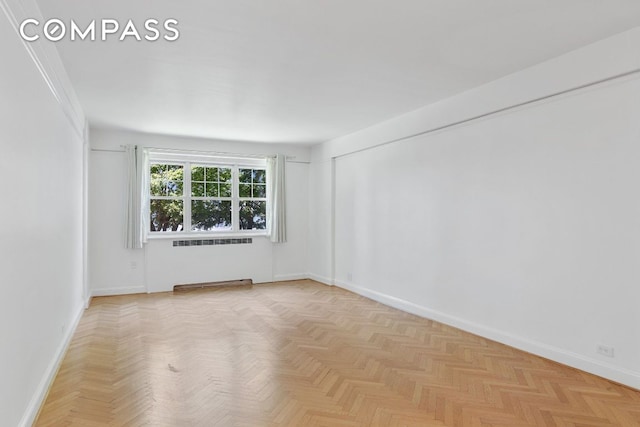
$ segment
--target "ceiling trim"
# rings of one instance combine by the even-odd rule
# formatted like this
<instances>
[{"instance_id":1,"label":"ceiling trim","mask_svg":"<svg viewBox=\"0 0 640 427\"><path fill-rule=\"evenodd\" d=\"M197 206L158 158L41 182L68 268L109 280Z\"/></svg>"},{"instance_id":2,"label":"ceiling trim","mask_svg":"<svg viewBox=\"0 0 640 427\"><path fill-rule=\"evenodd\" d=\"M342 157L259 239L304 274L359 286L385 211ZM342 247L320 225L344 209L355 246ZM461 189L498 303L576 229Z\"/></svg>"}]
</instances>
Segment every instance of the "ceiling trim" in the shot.
<instances>
[{"instance_id":1,"label":"ceiling trim","mask_svg":"<svg viewBox=\"0 0 640 427\"><path fill-rule=\"evenodd\" d=\"M0 0L0 7L35 66L52 94L60 106L65 116L78 136L84 140L85 126L85 120L84 113L56 50L53 46L45 42L26 42L20 35L19 30L20 22L28 18L41 18L40 10L34 0Z\"/></svg>"}]
</instances>

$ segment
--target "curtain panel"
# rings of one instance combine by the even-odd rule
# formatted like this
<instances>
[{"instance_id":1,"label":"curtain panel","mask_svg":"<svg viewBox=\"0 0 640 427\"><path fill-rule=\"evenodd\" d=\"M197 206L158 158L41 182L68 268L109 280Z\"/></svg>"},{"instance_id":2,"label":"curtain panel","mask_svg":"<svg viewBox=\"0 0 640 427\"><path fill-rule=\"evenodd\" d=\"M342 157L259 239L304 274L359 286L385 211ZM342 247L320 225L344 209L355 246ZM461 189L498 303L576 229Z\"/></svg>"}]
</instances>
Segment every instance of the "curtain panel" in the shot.
<instances>
[{"instance_id":1,"label":"curtain panel","mask_svg":"<svg viewBox=\"0 0 640 427\"><path fill-rule=\"evenodd\" d=\"M285 180L285 169L286 157L279 153L278 155L267 159L268 186L269 196L268 194L270 219L268 226L268 233L272 242L277 243L283 243L287 241L286 234L286 215Z\"/></svg>"}]
</instances>

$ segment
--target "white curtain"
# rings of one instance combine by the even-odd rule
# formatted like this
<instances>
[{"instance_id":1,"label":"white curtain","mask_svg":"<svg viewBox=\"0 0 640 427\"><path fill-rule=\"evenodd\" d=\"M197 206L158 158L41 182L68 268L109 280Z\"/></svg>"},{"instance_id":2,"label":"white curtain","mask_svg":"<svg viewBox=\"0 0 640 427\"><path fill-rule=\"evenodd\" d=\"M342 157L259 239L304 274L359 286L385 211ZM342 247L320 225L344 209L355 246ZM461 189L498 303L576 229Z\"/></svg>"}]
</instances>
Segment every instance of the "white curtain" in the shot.
<instances>
[{"instance_id":1,"label":"white curtain","mask_svg":"<svg viewBox=\"0 0 640 427\"><path fill-rule=\"evenodd\" d=\"M286 242L286 224L285 181L285 166L286 156L279 154L273 158L267 158L268 203L269 217L268 231L272 242L277 243L282 243Z\"/></svg>"},{"instance_id":2,"label":"white curtain","mask_svg":"<svg viewBox=\"0 0 640 427\"><path fill-rule=\"evenodd\" d=\"M140 233L142 244L147 242L147 231L150 230L149 193L148 188L149 190L149 154L148 149L143 149L138 153L142 155L140 161L141 167L139 170L141 174L141 186L139 189L139 199L141 204L140 215L140 224L141 226Z\"/></svg>"},{"instance_id":3,"label":"white curtain","mask_svg":"<svg viewBox=\"0 0 640 427\"><path fill-rule=\"evenodd\" d=\"M125 149L127 165L127 186L125 243L125 247L131 249L137 249L142 248L144 237L144 217L143 213L144 209L143 195L145 171L145 154L141 147L133 145L127 145Z\"/></svg>"}]
</instances>

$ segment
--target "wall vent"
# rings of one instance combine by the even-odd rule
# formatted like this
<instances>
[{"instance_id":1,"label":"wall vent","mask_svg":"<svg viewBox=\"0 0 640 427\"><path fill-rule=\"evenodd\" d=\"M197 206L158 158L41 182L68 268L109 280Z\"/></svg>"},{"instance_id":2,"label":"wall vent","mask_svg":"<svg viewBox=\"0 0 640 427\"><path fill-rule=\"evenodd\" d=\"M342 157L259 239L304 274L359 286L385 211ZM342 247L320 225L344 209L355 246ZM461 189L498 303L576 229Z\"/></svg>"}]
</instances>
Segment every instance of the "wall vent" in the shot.
<instances>
[{"instance_id":1,"label":"wall vent","mask_svg":"<svg viewBox=\"0 0 640 427\"><path fill-rule=\"evenodd\" d=\"M198 246L219 245L223 245L246 244L252 244L252 238L224 238L220 239L213 239L191 240L173 240L173 246L176 247Z\"/></svg>"}]
</instances>

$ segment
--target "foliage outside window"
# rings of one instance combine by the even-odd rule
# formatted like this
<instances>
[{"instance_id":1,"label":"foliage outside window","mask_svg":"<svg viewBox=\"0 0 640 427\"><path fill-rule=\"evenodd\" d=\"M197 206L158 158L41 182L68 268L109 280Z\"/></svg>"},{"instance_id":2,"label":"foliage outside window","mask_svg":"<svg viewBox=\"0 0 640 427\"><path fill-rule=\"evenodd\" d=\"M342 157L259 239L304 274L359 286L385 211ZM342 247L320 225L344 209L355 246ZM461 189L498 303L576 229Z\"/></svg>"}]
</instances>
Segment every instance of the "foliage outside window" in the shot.
<instances>
[{"instance_id":1,"label":"foliage outside window","mask_svg":"<svg viewBox=\"0 0 640 427\"><path fill-rule=\"evenodd\" d=\"M246 167L235 165L220 165L185 162L181 163L161 163L153 162L150 166L149 187L150 232L184 232L188 233L237 232L256 230L266 230L267 219L266 212L266 170L262 167Z\"/></svg>"},{"instance_id":2,"label":"foliage outside window","mask_svg":"<svg viewBox=\"0 0 640 427\"><path fill-rule=\"evenodd\" d=\"M184 211L184 166L171 164L152 164L150 167L150 216L151 231L183 231L184 227L183 215Z\"/></svg>"},{"instance_id":3,"label":"foliage outside window","mask_svg":"<svg viewBox=\"0 0 640 427\"><path fill-rule=\"evenodd\" d=\"M191 231L232 230L232 168L197 166L191 166Z\"/></svg>"},{"instance_id":4,"label":"foliage outside window","mask_svg":"<svg viewBox=\"0 0 640 427\"><path fill-rule=\"evenodd\" d=\"M239 187L240 229L244 230L259 229L266 229L266 171L263 169L239 169Z\"/></svg>"}]
</instances>

